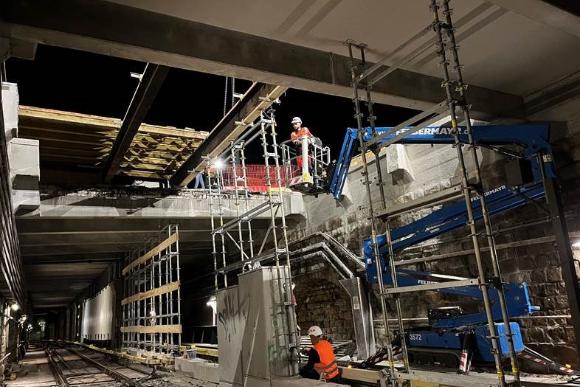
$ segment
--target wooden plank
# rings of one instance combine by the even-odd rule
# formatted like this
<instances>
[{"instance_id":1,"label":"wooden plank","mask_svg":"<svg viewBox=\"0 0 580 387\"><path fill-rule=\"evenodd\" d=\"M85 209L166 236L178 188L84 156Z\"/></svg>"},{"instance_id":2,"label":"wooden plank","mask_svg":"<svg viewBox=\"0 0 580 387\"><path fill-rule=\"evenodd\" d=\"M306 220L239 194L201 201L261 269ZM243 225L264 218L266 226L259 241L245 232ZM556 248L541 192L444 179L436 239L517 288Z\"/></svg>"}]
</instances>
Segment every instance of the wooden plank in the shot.
<instances>
[{"instance_id":1,"label":"wooden plank","mask_svg":"<svg viewBox=\"0 0 580 387\"><path fill-rule=\"evenodd\" d=\"M182 333L182 325L160 325L144 326L138 325L136 326L129 326L121 327L121 332L126 333L172 333L177 334Z\"/></svg>"},{"instance_id":2,"label":"wooden plank","mask_svg":"<svg viewBox=\"0 0 580 387\"><path fill-rule=\"evenodd\" d=\"M144 292L138 293L123 299L120 304L124 305L133 302L138 301L157 296L162 294L169 293L176 290L180 287L180 281L177 281L170 283L154 289Z\"/></svg>"},{"instance_id":3,"label":"wooden plank","mask_svg":"<svg viewBox=\"0 0 580 387\"><path fill-rule=\"evenodd\" d=\"M123 269L122 274L125 275L135 267L146 262L156 255L170 246L174 243L176 243L178 239L178 234L176 233L169 237L140 257L136 259L130 263Z\"/></svg>"},{"instance_id":4,"label":"wooden plank","mask_svg":"<svg viewBox=\"0 0 580 387\"><path fill-rule=\"evenodd\" d=\"M24 120L29 119L36 119L48 122L55 121L65 123L77 124L80 129L92 127L99 127L105 130L118 131L121 124L120 119L64 111L19 105L19 117ZM181 129L179 128L154 125L144 123L139 127L139 132L192 139L197 140L203 140L207 137L209 133L205 131L200 131L190 128Z\"/></svg>"}]
</instances>

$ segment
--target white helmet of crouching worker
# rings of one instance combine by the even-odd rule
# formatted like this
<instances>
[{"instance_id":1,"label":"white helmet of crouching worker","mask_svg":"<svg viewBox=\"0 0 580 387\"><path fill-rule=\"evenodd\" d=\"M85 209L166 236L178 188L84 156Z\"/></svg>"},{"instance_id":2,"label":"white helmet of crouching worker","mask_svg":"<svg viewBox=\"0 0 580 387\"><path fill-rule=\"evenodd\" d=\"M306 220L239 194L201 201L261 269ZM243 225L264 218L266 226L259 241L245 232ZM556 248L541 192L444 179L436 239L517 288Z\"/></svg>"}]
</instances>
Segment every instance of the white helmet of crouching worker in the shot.
<instances>
[{"instance_id":1,"label":"white helmet of crouching worker","mask_svg":"<svg viewBox=\"0 0 580 387\"><path fill-rule=\"evenodd\" d=\"M311 326L308 331L308 335L311 336L319 337L323 335L323 333L320 327L318 326Z\"/></svg>"}]
</instances>

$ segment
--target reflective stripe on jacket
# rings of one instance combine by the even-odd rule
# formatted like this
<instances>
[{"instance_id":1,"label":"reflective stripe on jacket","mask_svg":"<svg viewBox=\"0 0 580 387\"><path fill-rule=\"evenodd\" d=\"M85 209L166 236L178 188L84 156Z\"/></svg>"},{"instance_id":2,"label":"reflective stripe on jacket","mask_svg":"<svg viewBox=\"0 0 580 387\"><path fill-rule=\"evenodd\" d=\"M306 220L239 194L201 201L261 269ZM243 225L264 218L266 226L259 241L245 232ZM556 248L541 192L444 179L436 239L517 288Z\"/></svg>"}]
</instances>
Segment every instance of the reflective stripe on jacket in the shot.
<instances>
[{"instance_id":1,"label":"reflective stripe on jacket","mask_svg":"<svg viewBox=\"0 0 580 387\"><path fill-rule=\"evenodd\" d=\"M331 379L339 375L339 371L336 362L336 360L333 349L330 343L326 340L320 339L313 347L317 352L321 362L314 365L315 370L320 373L324 373L324 378L327 380Z\"/></svg>"}]
</instances>

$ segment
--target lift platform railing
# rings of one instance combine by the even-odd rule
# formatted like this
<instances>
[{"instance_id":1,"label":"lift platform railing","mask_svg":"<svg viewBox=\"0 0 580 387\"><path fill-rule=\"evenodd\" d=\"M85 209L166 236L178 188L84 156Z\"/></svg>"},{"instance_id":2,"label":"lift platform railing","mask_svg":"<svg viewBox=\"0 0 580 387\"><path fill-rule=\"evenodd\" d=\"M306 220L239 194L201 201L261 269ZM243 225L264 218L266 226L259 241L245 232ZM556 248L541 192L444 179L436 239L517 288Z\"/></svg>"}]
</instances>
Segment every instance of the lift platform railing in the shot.
<instances>
[{"instance_id":1,"label":"lift platform railing","mask_svg":"<svg viewBox=\"0 0 580 387\"><path fill-rule=\"evenodd\" d=\"M316 137L303 136L296 142L289 140L285 141L280 144L284 177L288 186L292 186L296 184L311 184L318 185L325 180L325 175L331 163L330 147L322 145L321 141Z\"/></svg>"}]
</instances>

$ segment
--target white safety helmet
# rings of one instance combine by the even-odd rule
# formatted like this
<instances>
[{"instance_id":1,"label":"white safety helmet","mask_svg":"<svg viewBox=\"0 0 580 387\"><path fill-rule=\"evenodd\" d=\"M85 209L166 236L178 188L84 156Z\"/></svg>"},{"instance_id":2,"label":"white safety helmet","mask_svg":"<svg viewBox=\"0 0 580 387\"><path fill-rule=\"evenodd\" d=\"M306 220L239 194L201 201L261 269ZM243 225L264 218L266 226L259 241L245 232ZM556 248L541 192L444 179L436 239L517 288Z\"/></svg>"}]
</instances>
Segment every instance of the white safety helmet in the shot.
<instances>
[{"instance_id":1,"label":"white safety helmet","mask_svg":"<svg viewBox=\"0 0 580 387\"><path fill-rule=\"evenodd\" d=\"M320 327L318 326L313 326L309 328L308 333L309 336L315 336L317 337L322 336L323 333Z\"/></svg>"},{"instance_id":2,"label":"white safety helmet","mask_svg":"<svg viewBox=\"0 0 580 387\"><path fill-rule=\"evenodd\" d=\"M300 117L294 117L291 122L291 124L298 123L302 123L302 121Z\"/></svg>"}]
</instances>

